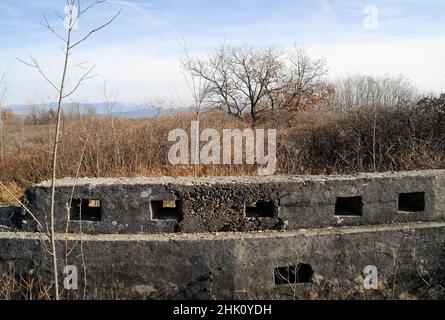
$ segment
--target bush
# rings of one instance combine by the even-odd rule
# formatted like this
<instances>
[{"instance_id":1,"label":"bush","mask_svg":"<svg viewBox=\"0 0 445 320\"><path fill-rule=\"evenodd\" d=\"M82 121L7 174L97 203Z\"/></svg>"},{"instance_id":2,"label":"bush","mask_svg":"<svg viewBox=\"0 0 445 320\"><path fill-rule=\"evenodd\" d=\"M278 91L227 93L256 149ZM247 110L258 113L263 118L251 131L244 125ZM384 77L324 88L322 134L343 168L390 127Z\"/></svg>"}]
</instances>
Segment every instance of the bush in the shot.
<instances>
[{"instance_id":1,"label":"bush","mask_svg":"<svg viewBox=\"0 0 445 320\"><path fill-rule=\"evenodd\" d=\"M365 107L345 113L324 112L306 112L281 114L275 118L272 125L265 122L261 126L278 128L277 158L278 156L278 174L328 174L445 168L445 95L438 98L424 98L416 104L393 107ZM167 115L156 120L129 120L92 116L65 119L63 123L58 165L58 177L72 176L107 177L206 175L257 175L256 167L247 165L233 166L170 166L167 156L171 144L167 138L170 130L180 128L189 131L194 114ZM19 121L4 124L3 154L0 160L0 179L3 183L14 187L14 194L19 195L21 190L37 182L50 178L51 137L54 131L54 125L22 125ZM250 128L250 119L241 119L228 115L221 111L207 110L201 114L201 129L214 128L220 131L226 128ZM10 197L5 194L0 198L1 203L11 203Z\"/></svg>"}]
</instances>

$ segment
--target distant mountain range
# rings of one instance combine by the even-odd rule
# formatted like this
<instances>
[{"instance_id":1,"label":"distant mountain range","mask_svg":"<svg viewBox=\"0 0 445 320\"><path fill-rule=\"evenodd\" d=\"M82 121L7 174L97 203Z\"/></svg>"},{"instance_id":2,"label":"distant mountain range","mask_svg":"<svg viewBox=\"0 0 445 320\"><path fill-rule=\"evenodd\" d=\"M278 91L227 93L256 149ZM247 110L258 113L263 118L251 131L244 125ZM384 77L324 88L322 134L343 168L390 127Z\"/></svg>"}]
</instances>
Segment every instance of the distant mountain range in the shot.
<instances>
[{"instance_id":1,"label":"distant mountain range","mask_svg":"<svg viewBox=\"0 0 445 320\"><path fill-rule=\"evenodd\" d=\"M119 102L112 105L111 114L117 117L129 119L136 119L153 118L165 115L183 113L189 111L187 108L157 108L148 104L132 103L123 103ZM109 105L103 101L99 103L92 103L76 104L72 103L64 104L64 110L67 111L79 108L81 113L83 114L87 113L89 109L95 109L97 114L105 116L109 114ZM55 110L57 107L57 103L46 103L48 104L26 105L21 105L17 104L8 106L17 116L24 116L29 113L32 108L39 111L47 111L51 109Z\"/></svg>"}]
</instances>

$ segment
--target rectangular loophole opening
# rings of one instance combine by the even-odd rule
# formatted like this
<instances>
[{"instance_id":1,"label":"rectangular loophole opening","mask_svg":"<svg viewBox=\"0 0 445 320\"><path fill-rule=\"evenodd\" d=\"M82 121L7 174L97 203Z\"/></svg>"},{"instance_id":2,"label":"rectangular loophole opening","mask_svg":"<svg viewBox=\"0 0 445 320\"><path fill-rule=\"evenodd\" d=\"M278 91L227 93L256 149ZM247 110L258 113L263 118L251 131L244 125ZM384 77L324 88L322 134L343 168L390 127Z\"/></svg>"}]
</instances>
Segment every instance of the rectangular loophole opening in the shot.
<instances>
[{"instance_id":1,"label":"rectangular loophole opening","mask_svg":"<svg viewBox=\"0 0 445 320\"><path fill-rule=\"evenodd\" d=\"M403 193L399 194L398 205L398 210L402 212L424 212L425 210L425 193L423 192L417 192L413 193Z\"/></svg>"},{"instance_id":2,"label":"rectangular loophole opening","mask_svg":"<svg viewBox=\"0 0 445 320\"><path fill-rule=\"evenodd\" d=\"M336 202L335 209L335 215L338 216L362 216L363 212L363 207L362 198L363 197L360 196L356 197L338 197Z\"/></svg>"},{"instance_id":3,"label":"rectangular loophole opening","mask_svg":"<svg viewBox=\"0 0 445 320\"><path fill-rule=\"evenodd\" d=\"M152 220L179 220L180 216L180 201L172 200L161 200L159 201L152 201L151 204Z\"/></svg>"},{"instance_id":4,"label":"rectangular loophole opening","mask_svg":"<svg viewBox=\"0 0 445 320\"><path fill-rule=\"evenodd\" d=\"M101 201L96 199L87 199L82 198L78 199L73 199L71 205L71 210L70 219L72 221L88 221L92 222L101 221Z\"/></svg>"},{"instance_id":5,"label":"rectangular loophole opening","mask_svg":"<svg viewBox=\"0 0 445 320\"><path fill-rule=\"evenodd\" d=\"M301 264L289 266L276 268L275 267L274 271L275 285L283 285L305 283L311 283L314 272L310 264L299 263Z\"/></svg>"},{"instance_id":6,"label":"rectangular loophole opening","mask_svg":"<svg viewBox=\"0 0 445 320\"><path fill-rule=\"evenodd\" d=\"M246 217L251 218L271 218L275 217L276 209L274 203L269 201L258 201L254 203L247 206L246 207Z\"/></svg>"}]
</instances>

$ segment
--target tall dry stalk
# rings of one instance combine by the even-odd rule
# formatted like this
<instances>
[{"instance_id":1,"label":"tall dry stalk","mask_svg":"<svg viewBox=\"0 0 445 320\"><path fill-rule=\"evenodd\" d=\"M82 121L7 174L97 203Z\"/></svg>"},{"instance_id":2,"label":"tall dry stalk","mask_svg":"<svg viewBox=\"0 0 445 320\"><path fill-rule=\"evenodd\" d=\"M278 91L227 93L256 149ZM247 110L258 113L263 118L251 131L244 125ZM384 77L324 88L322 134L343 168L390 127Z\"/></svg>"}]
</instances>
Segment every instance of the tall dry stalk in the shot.
<instances>
[{"instance_id":1,"label":"tall dry stalk","mask_svg":"<svg viewBox=\"0 0 445 320\"><path fill-rule=\"evenodd\" d=\"M189 51L186 41L184 40L182 45L183 55L181 59L182 66L184 74L184 78L193 101L193 111L195 114L195 121L199 123L200 119L200 113L206 102L209 102L210 97L212 90L211 85L211 81L205 78L200 76L193 70L192 66L194 63ZM192 160L194 176L197 176L197 172L199 168L199 159L200 139L199 134L195 137L195 140L191 142L194 162Z\"/></svg>"},{"instance_id":2,"label":"tall dry stalk","mask_svg":"<svg viewBox=\"0 0 445 320\"><path fill-rule=\"evenodd\" d=\"M121 10L103 25L91 30L77 41L73 41L73 32L81 16L94 6L105 2L105 0L97 0L82 9L80 0L67 0L68 14L68 21L65 26L66 30L65 36L61 36L48 21L45 15L43 15L44 19L42 25L64 42L64 57L63 66L60 83L57 85L52 82L40 66L37 60L31 57L31 64L20 59L19 61L37 70L44 79L56 90L58 95L57 110L57 118L52 150L51 189L50 218L50 237L53 262L53 274L55 286L55 299L59 301L59 288L57 258L55 235L55 189L58 147L60 143L59 139L62 109L64 100L74 94L83 82L93 77L92 73L95 67L94 65L86 71L78 80L71 90L66 91L67 79L67 74L69 67L69 60L73 49L83 43L95 33L101 30L113 22L121 12ZM83 64L78 65L78 67L84 68Z\"/></svg>"},{"instance_id":3,"label":"tall dry stalk","mask_svg":"<svg viewBox=\"0 0 445 320\"><path fill-rule=\"evenodd\" d=\"M6 98L8 87L7 79L6 78L7 74L5 71L0 77L0 159L2 159L3 161L4 147L3 132L4 128L3 117L3 109Z\"/></svg>"}]
</instances>

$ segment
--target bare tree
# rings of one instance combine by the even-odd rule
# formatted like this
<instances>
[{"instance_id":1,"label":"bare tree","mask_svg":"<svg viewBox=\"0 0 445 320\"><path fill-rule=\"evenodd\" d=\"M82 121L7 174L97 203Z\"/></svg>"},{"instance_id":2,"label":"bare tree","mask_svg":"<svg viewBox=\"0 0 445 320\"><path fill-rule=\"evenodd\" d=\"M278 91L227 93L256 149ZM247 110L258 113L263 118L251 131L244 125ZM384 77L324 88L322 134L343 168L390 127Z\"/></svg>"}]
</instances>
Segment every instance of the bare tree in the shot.
<instances>
[{"instance_id":1,"label":"bare tree","mask_svg":"<svg viewBox=\"0 0 445 320\"><path fill-rule=\"evenodd\" d=\"M187 44L185 39L182 46L183 48L183 55L181 59L181 62L183 66L184 74L184 78L190 93L193 99L193 107L195 114L195 119L198 123L200 119L200 112L204 105L209 99L211 95L212 87L212 81L205 77L200 76L200 75L193 71L191 67L193 64ZM194 141L191 142L193 155L192 160L194 171L194 175L197 176L197 166L199 166L197 159L199 159L199 152L200 140L199 136L196 136Z\"/></svg>"},{"instance_id":2,"label":"bare tree","mask_svg":"<svg viewBox=\"0 0 445 320\"><path fill-rule=\"evenodd\" d=\"M408 105L418 100L418 95L416 91L405 77L401 76L393 77L387 76L379 77L363 75L352 75L345 78L337 80L335 84L335 96L334 107L337 112L346 112L362 108L379 107L394 107Z\"/></svg>"},{"instance_id":3,"label":"bare tree","mask_svg":"<svg viewBox=\"0 0 445 320\"><path fill-rule=\"evenodd\" d=\"M39 112L38 108L34 105L29 105L31 106L27 107L27 112L25 116L25 121L29 124L33 125L37 125L39 118Z\"/></svg>"},{"instance_id":4,"label":"bare tree","mask_svg":"<svg viewBox=\"0 0 445 320\"><path fill-rule=\"evenodd\" d=\"M146 102L145 104L150 107L154 109L156 113L154 118L157 123L164 109L164 112L170 108L173 105L168 102L160 98L155 97Z\"/></svg>"},{"instance_id":5,"label":"bare tree","mask_svg":"<svg viewBox=\"0 0 445 320\"><path fill-rule=\"evenodd\" d=\"M64 46L64 54L63 67L61 73L61 79L59 83L53 82L44 71L36 59L31 56L29 63L19 59L19 61L37 70L42 77L55 89L58 95L57 110L57 120L53 143L52 164L52 175L50 217L50 228L51 252L53 259L53 269L55 286L55 299L59 300L59 290L57 258L54 224L55 220L54 212L57 159L58 146L60 142L59 138L62 109L64 101L75 93L81 85L83 83L94 76L93 73L95 66L89 67L85 67L85 63L75 65L84 71L77 81L68 90L67 85L67 81L70 59L73 49L77 47L89 39L92 35L110 25L120 14L121 9L110 19L105 23L91 30L77 40L74 39L73 31L79 20L83 16L96 5L104 3L106 0L97 0L82 8L80 0L67 0L68 16L68 22L60 15L57 16L65 23L66 31L63 37L48 21L45 15L43 15L44 21L42 25L63 42Z\"/></svg>"},{"instance_id":6,"label":"bare tree","mask_svg":"<svg viewBox=\"0 0 445 320\"><path fill-rule=\"evenodd\" d=\"M272 48L268 49L256 49L245 47L240 48L232 48L228 57L233 86L236 91L242 99L240 105L246 105L250 114L252 128L255 128L259 115L270 109L270 101L267 96L272 92L281 89L281 73L283 65L281 61L281 54L277 50Z\"/></svg>"},{"instance_id":7,"label":"bare tree","mask_svg":"<svg viewBox=\"0 0 445 320\"><path fill-rule=\"evenodd\" d=\"M354 75L337 81L336 86L336 92L333 104L336 112L350 112L354 111L354 117L360 117L367 116L372 126L372 138L371 147L369 153L372 159L372 167L373 171L378 171L378 163L377 159L378 147L381 144L378 138L378 115L381 110L402 107L408 111L409 106L414 104L417 99L417 93L406 78L402 76L392 77L386 76L382 77L378 77L362 75ZM360 132L357 132L357 137L360 137Z\"/></svg>"},{"instance_id":8,"label":"bare tree","mask_svg":"<svg viewBox=\"0 0 445 320\"><path fill-rule=\"evenodd\" d=\"M107 109L108 118L114 143L114 157L115 165L126 166L122 156L118 140L117 132L115 124L115 119L113 115L113 109L117 103L117 96L108 90L108 81L104 81L103 88L102 92L103 92L104 101L106 105Z\"/></svg>"},{"instance_id":9,"label":"bare tree","mask_svg":"<svg viewBox=\"0 0 445 320\"><path fill-rule=\"evenodd\" d=\"M199 121L200 112L204 105L208 100L210 96L212 88L212 80L210 80L214 78L214 75L208 77L204 77L199 74L195 72L193 67L195 63L190 55L190 53L187 44L184 39L182 46L183 55L181 58L181 63L183 67L184 74L184 78L190 93L193 99L193 108L195 112L196 117L196 121ZM211 72L215 73L216 69Z\"/></svg>"},{"instance_id":10,"label":"bare tree","mask_svg":"<svg viewBox=\"0 0 445 320\"><path fill-rule=\"evenodd\" d=\"M241 117L244 112L249 112L253 128L260 117L268 111L273 116L277 110L297 111L307 107L324 103L333 91L332 87L326 82L327 68L324 60L311 60L303 50L295 49L295 52L285 55L275 48L263 49L255 49L247 46L239 47L227 47L223 46L214 53L203 58L187 59L183 65L188 70L194 74L207 80L210 84L210 101L215 105L231 114Z\"/></svg>"},{"instance_id":11,"label":"bare tree","mask_svg":"<svg viewBox=\"0 0 445 320\"><path fill-rule=\"evenodd\" d=\"M328 97L333 91L327 82L326 78L328 71L324 59L311 59L304 50L296 48L288 55L288 70L286 70L286 76L283 80L283 89L278 93L282 96L276 98L277 103L277 107L286 111L300 111L309 108L313 108L321 104L326 101Z\"/></svg>"},{"instance_id":12,"label":"bare tree","mask_svg":"<svg viewBox=\"0 0 445 320\"><path fill-rule=\"evenodd\" d=\"M5 72L1 75L0 80L0 159L3 159L4 149L4 140L3 136L4 130L3 125L4 127L3 114L3 109L6 98L6 96L8 88L7 77L7 73Z\"/></svg>"},{"instance_id":13,"label":"bare tree","mask_svg":"<svg viewBox=\"0 0 445 320\"><path fill-rule=\"evenodd\" d=\"M245 106L239 104L240 100L239 96L235 90L232 82L227 55L227 50L224 45L215 51L215 53L203 58L195 58L187 57L187 59L182 59L183 69L190 73L191 76L196 77L200 77L209 83L210 87L208 92L209 96L209 102L228 113L237 117L241 117L243 111Z\"/></svg>"},{"instance_id":14,"label":"bare tree","mask_svg":"<svg viewBox=\"0 0 445 320\"><path fill-rule=\"evenodd\" d=\"M270 102L267 96L276 91L281 85L280 79L283 65L281 61L281 53L274 49L255 49L247 46L241 47L227 47L223 46L214 53L204 58L188 59L183 64L185 69L190 71L194 75L206 80L209 85L208 93L210 98L210 102L230 114L241 117L246 110L249 114L254 128L260 114L270 108Z\"/></svg>"}]
</instances>

